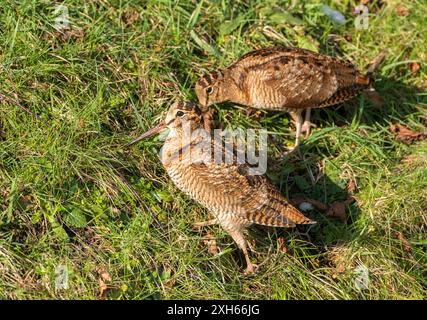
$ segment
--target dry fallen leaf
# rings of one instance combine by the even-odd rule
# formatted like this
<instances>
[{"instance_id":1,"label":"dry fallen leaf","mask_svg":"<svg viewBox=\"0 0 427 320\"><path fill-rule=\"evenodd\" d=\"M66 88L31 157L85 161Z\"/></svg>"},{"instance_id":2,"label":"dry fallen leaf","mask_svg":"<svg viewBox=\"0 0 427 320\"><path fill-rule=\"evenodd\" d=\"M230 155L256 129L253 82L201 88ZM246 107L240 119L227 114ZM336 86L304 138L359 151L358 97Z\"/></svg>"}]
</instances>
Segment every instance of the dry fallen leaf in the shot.
<instances>
[{"instance_id":1,"label":"dry fallen leaf","mask_svg":"<svg viewBox=\"0 0 427 320\"><path fill-rule=\"evenodd\" d=\"M284 237L279 237L277 240L278 249L280 252L287 253L288 251L288 250L285 244L286 244L286 241Z\"/></svg>"},{"instance_id":2,"label":"dry fallen leaf","mask_svg":"<svg viewBox=\"0 0 427 320\"><path fill-rule=\"evenodd\" d=\"M366 99L371 102L372 105L376 108L381 108L384 104L383 100L380 94L376 91L367 91L363 92L363 94Z\"/></svg>"},{"instance_id":3,"label":"dry fallen leaf","mask_svg":"<svg viewBox=\"0 0 427 320\"><path fill-rule=\"evenodd\" d=\"M109 273L104 268L100 267L97 270L98 275L100 276L98 280L99 282L99 297L102 298L104 294L108 287L106 283L107 281L107 283L112 281L112 279Z\"/></svg>"},{"instance_id":4,"label":"dry fallen leaf","mask_svg":"<svg viewBox=\"0 0 427 320\"><path fill-rule=\"evenodd\" d=\"M401 242L405 251L409 253L412 253L412 248L410 243L403 234L404 233L398 232L396 232L396 236Z\"/></svg>"},{"instance_id":5,"label":"dry fallen leaf","mask_svg":"<svg viewBox=\"0 0 427 320\"><path fill-rule=\"evenodd\" d=\"M255 119L258 120L262 118L262 112L260 110L253 108L247 108L246 110L246 114L247 116Z\"/></svg>"},{"instance_id":6,"label":"dry fallen leaf","mask_svg":"<svg viewBox=\"0 0 427 320\"><path fill-rule=\"evenodd\" d=\"M408 8L402 5L398 5L400 6L397 6L396 11L397 15L400 16L408 16L409 14L410 13Z\"/></svg>"},{"instance_id":7,"label":"dry fallen leaf","mask_svg":"<svg viewBox=\"0 0 427 320\"><path fill-rule=\"evenodd\" d=\"M417 74L420 69L420 64L414 61L415 62L411 62L410 65L410 69L412 73L413 74L415 74L413 75Z\"/></svg>"},{"instance_id":8,"label":"dry fallen leaf","mask_svg":"<svg viewBox=\"0 0 427 320\"><path fill-rule=\"evenodd\" d=\"M326 216L336 218L343 222L346 222L348 217L346 211L346 206L350 204L356 200L352 197L344 201L338 201L333 203L328 210L326 214Z\"/></svg>"},{"instance_id":9,"label":"dry fallen leaf","mask_svg":"<svg viewBox=\"0 0 427 320\"><path fill-rule=\"evenodd\" d=\"M352 36L349 34L348 34L344 36L344 39L348 42L352 42L353 40Z\"/></svg>"},{"instance_id":10,"label":"dry fallen leaf","mask_svg":"<svg viewBox=\"0 0 427 320\"><path fill-rule=\"evenodd\" d=\"M344 264L339 264L337 268L336 269L337 272L341 274L345 272L346 269Z\"/></svg>"},{"instance_id":11,"label":"dry fallen leaf","mask_svg":"<svg viewBox=\"0 0 427 320\"><path fill-rule=\"evenodd\" d=\"M317 200L307 198L303 196L297 196L290 199L291 204L297 207L302 203L305 202L312 204L317 210L322 211L326 211L328 210L328 206Z\"/></svg>"},{"instance_id":12,"label":"dry fallen leaf","mask_svg":"<svg viewBox=\"0 0 427 320\"><path fill-rule=\"evenodd\" d=\"M303 202L307 202L313 205L318 211L325 212L328 217L336 218L342 221L342 222L346 222L348 217L347 218L346 209L347 206L356 200L352 197L344 201L339 201L335 202L329 207L321 202L316 200L307 198L303 196L297 196L290 200L292 205L297 206Z\"/></svg>"},{"instance_id":13,"label":"dry fallen leaf","mask_svg":"<svg viewBox=\"0 0 427 320\"><path fill-rule=\"evenodd\" d=\"M133 25L140 17L140 13L135 8L131 8L133 9L125 10L122 15L122 20L125 24L127 26Z\"/></svg>"},{"instance_id":14,"label":"dry fallen leaf","mask_svg":"<svg viewBox=\"0 0 427 320\"><path fill-rule=\"evenodd\" d=\"M204 238L203 243L203 244L207 246L208 250L209 253L215 256L219 254L219 251L215 238L212 233L209 232Z\"/></svg>"},{"instance_id":15,"label":"dry fallen leaf","mask_svg":"<svg viewBox=\"0 0 427 320\"><path fill-rule=\"evenodd\" d=\"M333 270L332 277L333 279L337 279L341 274L345 273L346 269L345 265L342 263L341 263L334 269Z\"/></svg>"},{"instance_id":16,"label":"dry fallen leaf","mask_svg":"<svg viewBox=\"0 0 427 320\"><path fill-rule=\"evenodd\" d=\"M421 140L425 138L425 134L424 134L420 132L416 132L400 124L396 123L397 124L392 124L390 128L391 132L395 134L395 139L404 143L409 144L415 141Z\"/></svg>"},{"instance_id":17,"label":"dry fallen leaf","mask_svg":"<svg viewBox=\"0 0 427 320\"><path fill-rule=\"evenodd\" d=\"M55 32L55 37L59 39L62 42L66 42L70 40L80 40L84 37L85 33L83 29L75 29L68 28Z\"/></svg>"},{"instance_id":18,"label":"dry fallen leaf","mask_svg":"<svg viewBox=\"0 0 427 320\"><path fill-rule=\"evenodd\" d=\"M26 209L33 206L34 198L30 195L25 195L19 198L19 204L25 209Z\"/></svg>"},{"instance_id":19,"label":"dry fallen leaf","mask_svg":"<svg viewBox=\"0 0 427 320\"><path fill-rule=\"evenodd\" d=\"M385 59L387 55L386 51L381 51L369 64L368 68L367 69L367 74L372 74L377 71Z\"/></svg>"},{"instance_id":20,"label":"dry fallen leaf","mask_svg":"<svg viewBox=\"0 0 427 320\"><path fill-rule=\"evenodd\" d=\"M112 281L111 277L107 271L105 271L100 274L102 279L105 281L110 282Z\"/></svg>"},{"instance_id":21,"label":"dry fallen leaf","mask_svg":"<svg viewBox=\"0 0 427 320\"><path fill-rule=\"evenodd\" d=\"M99 298L102 298L105 291L106 291L107 287L107 286L104 281L100 278L99 279Z\"/></svg>"},{"instance_id":22,"label":"dry fallen leaf","mask_svg":"<svg viewBox=\"0 0 427 320\"><path fill-rule=\"evenodd\" d=\"M352 194L356 191L358 190L357 181L353 178L352 177L349 181L349 182L347 186L347 192L351 194Z\"/></svg>"}]
</instances>

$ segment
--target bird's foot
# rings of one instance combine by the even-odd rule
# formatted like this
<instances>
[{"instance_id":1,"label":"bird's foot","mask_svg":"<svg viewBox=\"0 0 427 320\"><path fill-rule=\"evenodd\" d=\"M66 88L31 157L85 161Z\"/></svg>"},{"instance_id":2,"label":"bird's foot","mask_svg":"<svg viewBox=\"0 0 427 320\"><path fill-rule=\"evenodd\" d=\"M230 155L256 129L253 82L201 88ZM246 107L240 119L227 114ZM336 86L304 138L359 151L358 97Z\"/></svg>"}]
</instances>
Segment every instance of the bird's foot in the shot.
<instances>
[{"instance_id":1,"label":"bird's foot","mask_svg":"<svg viewBox=\"0 0 427 320\"><path fill-rule=\"evenodd\" d=\"M213 225L217 223L217 219L211 219L206 221L195 223L193 225L193 230L198 231L202 228L208 226Z\"/></svg>"},{"instance_id":2,"label":"bird's foot","mask_svg":"<svg viewBox=\"0 0 427 320\"><path fill-rule=\"evenodd\" d=\"M249 106L246 110L246 115L250 117L254 117L256 119L260 119L262 114L262 112L258 109L250 107Z\"/></svg>"},{"instance_id":3,"label":"bird's foot","mask_svg":"<svg viewBox=\"0 0 427 320\"><path fill-rule=\"evenodd\" d=\"M254 274L258 266L254 264L252 264L250 260L249 255L246 249L245 248L244 253L245 259L247 267L246 268L244 272L245 275Z\"/></svg>"},{"instance_id":4,"label":"bird's foot","mask_svg":"<svg viewBox=\"0 0 427 320\"><path fill-rule=\"evenodd\" d=\"M306 120L302 125L301 128L301 133L305 133L305 137L307 138L310 134L311 128L316 128L317 126L311 122Z\"/></svg>"},{"instance_id":5,"label":"bird's foot","mask_svg":"<svg viewBox=\"0 0 427 320\"><path fill-rule=\"evenodd\" d=\"M259 267L256 264L248 263L246 268L244 272L244 275L250 275L255 273L257 268Z\"/></svg>"},{"instance_id":6,"label":"bird's foot","mask_svg":"<svg viewBox=\"0 0 427 320\"><path fill-rule=\"evenodd\" d=\"M281 152L280 154L280 158L283 159L284 159L291 156L295 154L302 158L301 149L300 151L300 146L298 145Z\"/></svg>"}]
</instances>

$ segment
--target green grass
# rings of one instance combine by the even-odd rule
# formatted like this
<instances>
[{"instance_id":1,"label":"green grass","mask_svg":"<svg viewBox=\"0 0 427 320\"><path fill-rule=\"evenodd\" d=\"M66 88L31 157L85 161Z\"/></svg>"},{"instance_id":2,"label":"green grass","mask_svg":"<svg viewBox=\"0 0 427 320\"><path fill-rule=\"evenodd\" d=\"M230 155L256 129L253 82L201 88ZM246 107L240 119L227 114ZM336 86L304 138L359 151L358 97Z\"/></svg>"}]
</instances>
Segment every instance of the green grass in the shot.
<instances>
[{"instance_id":1,"label":"green grass","mask_svg":"<svg viewBox=\"0 0 427 320\"><path fill-rule=\"evenodd\" d=\"M395 140L389 129L391 123L401 123L416 131L425 131L427 116L426 86L427 6L423 0L405 1L409 16L398 16L395 11L399 1L370 1L369 30L355 30L351 10L359 1L326 1L330 6L343 12L348 20L345 26L337 27L319 12L320 1L240 1L230 5L225 1L105 1L66 1L73 30L68 39L54 33L54 1L17 1L0 6L0 297L6 299L169 299L219 298L233 299L427 299L427 277L427 143L423 141L408 145ZM307 233L305 229L290 230L255 227L248 232L257 245L251 259L262 266L254 276L243 276L244 260L227 234L217 226L193 232L190 224L208 217L208 212L175 189L159 162L157 152L162 142L153 138L127 151L122 145L160 120L172 102L180 98L197 100L192 86L204 71L227 65L249 50L275 44L299 46L351 59L363 70L384 49L388 55L375 75L375 87L383 101L381 106L362 96L340 107L314 111L313 121L319 126L303 144L304 159L278 163L277 159L283 142L292 143L289 115L265 113L259 121L228 105L218 111L217 124L259 128L266 127L277 137L270 143L268 175L287 197L302 194L329 204L347 199L349 181L356 181L355 203L349 206L349 222L343 223L316 211L308 213L319 223ZM363 264L369 271L369 288L361 291L354 289L355 267ZM61 264L69 269L69 289L55 290L56 269ZM203 241L209 232L216 240L220 255L211 255ZM414 75L410 68L410 61L416 61L422 68ZM154 223L149 211L157 215L164 226L163 230ZM278 238L285 240L286 251L278 245ZM101 278L107 287L101 297Z\"/></svg>"}]
</instances>

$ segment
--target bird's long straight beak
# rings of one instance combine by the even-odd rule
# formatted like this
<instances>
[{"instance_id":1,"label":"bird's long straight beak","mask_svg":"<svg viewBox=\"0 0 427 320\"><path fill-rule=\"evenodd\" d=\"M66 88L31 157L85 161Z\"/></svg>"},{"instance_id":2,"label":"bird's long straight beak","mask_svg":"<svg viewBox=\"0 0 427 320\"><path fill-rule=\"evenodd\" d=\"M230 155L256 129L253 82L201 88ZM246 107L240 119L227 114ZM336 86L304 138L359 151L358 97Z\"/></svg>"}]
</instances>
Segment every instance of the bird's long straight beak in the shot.
<instances>
[{"instance_id":1,"label":"bird's long straight beak","mask_svg":"<svg viewBox=\"0 0 427 320\"><path fill-rule=\"evenodd\" d=\"M153 128L149 130L134 140L127 144L126 145L125 147L129 147L137 143L142 140L150 137L159 132L167 127L167 124L163 121Z\"/></svg>"}]
</instances>

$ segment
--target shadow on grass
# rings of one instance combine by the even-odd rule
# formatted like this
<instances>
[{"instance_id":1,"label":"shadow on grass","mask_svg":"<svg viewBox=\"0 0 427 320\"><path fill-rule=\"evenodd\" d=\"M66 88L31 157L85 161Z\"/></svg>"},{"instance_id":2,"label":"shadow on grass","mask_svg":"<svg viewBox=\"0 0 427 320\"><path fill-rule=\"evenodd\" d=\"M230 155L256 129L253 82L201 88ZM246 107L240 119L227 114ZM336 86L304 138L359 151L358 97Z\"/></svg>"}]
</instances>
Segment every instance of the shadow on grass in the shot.
<instances>
[{"instance_id":1,"label":"shadow on grass","mask_svg":"<svg viewBox=\"0 0 427 320\"><path fill-rule=\"evenodd\" d=\"M343 203L346 213L343 219L326 215L327 210L316 209L304 213L318 223L314 227L299 226L295 229L273 228L257 226L250 229L250 235L257 245L257 250L263 256L272 249L272 243L277 245L274 249L292 253L292 244L287 248L286 240L307 241L304 255L296 253L300 258L309 255L321 255L325 253L328 247L354 241L359 236L359 232L353 225L360 218L361 210L356 201L347 201L357 194L357 188L351 185L351 175L346 174L347 168L334 168L334 178L327 175L323 170L325 166L325 160L330 156L328 148L319 153L320 145L325 145L321 138L314 141L305 140L301 147L303 158L293 157L282 163L277 159L270 159L268 177L291 199L301 196L319 201L330 208L334 204ZM383 79L374 83L375 93L367 92L360 97L340 106L315 110L312 120L321 129L332 124L339 127L348 126L356 120L356 131L362 130L365 128L383 130L384 134L378 138L381 143L378 148L387 148L391 151L394 143L387 134L391 123L401 123L410 127L412 122L416 124L420 122L419 106L426 103L425 91L417 87L411 86L389 79Z\"/></svg>"},{"instance_id":2,"label":"shadow on grass","mask_svg":"<svg viewBox=\"0 0 427 320\"><path fill-rule=\"evenodd\" d=\"M426 91L419 87L407 85L402 82L390 79L378 79L373 84L374 91L364 91L359 97L339 106L320 109L316 109L312 112L315 123L327 121L333 121L338 127L349 123L352 119L356 119L360 125L369 125L367 126L377 125L383 127L387 127L390 123L399 121L405 124L409 117L417 114L417 109L416 105L427 104Z\"/></svg>"},{"instance_id":3,"label":"shadow on grass","mask_svg":"<svg viewBox=\"0 0 427 320\"><path fill-rule=\"evenodd\" d=\"M260 255L257 262L262 263L273 252L282 252L292 254L301 258L320 255L324 253L326 247L349 241L354 237L355 230L351 226L358 218L361 212L356 201L351 201L351 205L345 203L354 196L347 190L347 185L340 185L323 172L323 160L321 156L312 153L300 160L296 158L290 159L276 171L273 164L270 168L268 175L272 181L292 203L298 207L298 199L304 198L317 201L324 205L325 209L314 206L304 214L318 223L312 226L297 225L296 228L276 228L256 225L249 229L249 238L256 244L256 250ZM329 216L331 208L338 204L342 204L344 216L339 217ZM244 262L243 256L235 252L243 266Z\"/></svg>"}]
</instances>

